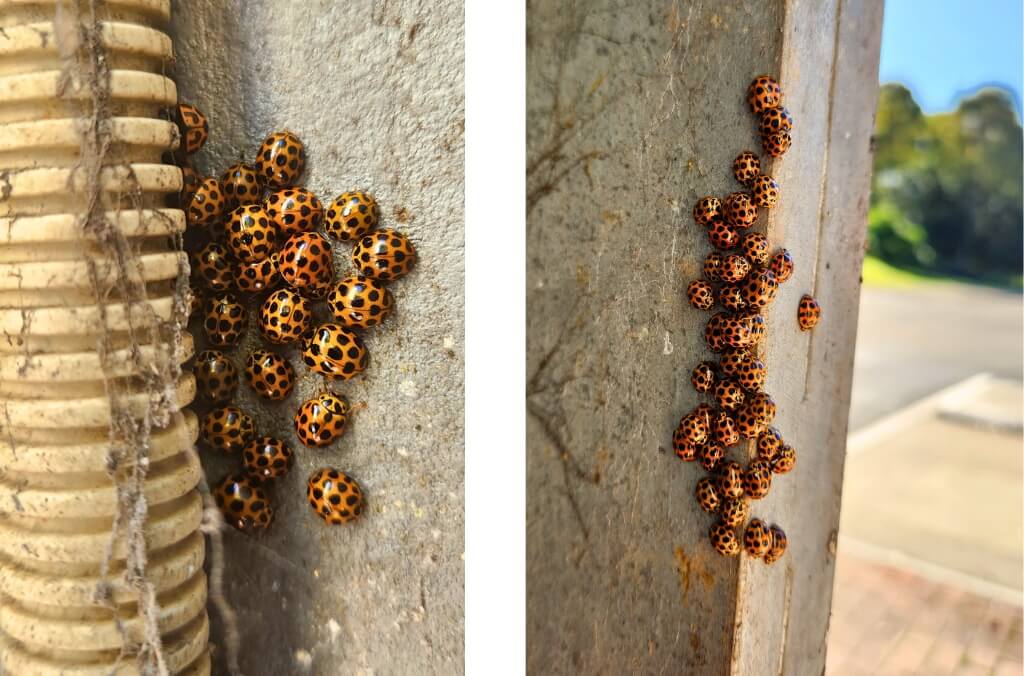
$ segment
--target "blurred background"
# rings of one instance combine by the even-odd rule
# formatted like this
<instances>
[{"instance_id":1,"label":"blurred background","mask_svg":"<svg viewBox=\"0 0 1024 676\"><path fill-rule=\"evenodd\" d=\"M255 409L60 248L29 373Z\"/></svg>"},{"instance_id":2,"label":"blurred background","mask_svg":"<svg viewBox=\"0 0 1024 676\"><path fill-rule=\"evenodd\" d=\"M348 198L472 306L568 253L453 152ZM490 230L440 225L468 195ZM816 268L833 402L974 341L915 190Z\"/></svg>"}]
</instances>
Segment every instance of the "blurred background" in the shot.
<instances>
[{"instance_id":1,"label":"blurred background","mask_svg":"<svg viewBox=\"0 0 1024 676\"><path fill-rule=\"evenodd\" d=\"M1023 14L1020 0L887 1L880 66L881 89L874 142L874 169L859 324L827 673L836 676L878 674L944 676L948 674L1021 675L1022 670L1022 450L1022 361L1024 326L1021 291L1024 244L1021 107Z\"/></svg>"}]
</instances>

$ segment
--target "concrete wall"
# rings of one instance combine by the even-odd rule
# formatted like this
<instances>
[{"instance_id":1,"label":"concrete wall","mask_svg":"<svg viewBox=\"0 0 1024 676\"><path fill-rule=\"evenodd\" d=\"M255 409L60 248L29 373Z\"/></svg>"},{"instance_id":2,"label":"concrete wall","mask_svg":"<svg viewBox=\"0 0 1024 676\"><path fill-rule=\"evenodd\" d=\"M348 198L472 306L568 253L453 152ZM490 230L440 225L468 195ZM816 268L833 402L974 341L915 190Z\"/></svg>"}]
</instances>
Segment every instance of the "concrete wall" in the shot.
<instances>
[{"instance_id":1,"label":"concrete wall","mask_svg":"<svg viewBox=\"0 0 1024 676\"><path fill-rule=\"evenodd\" d=\"M272 0L175 2L171 31L177 54L176 75L181 99L197 104L209 116L212 138L198 157L199 167L217 174L238 158L251 158L263 136L274 130L290 128L305 142L309 159L304 184L326 201L354 186L371 190L381 204L384 223L409 233L421 254L417 270L393 286L398 310L383 326L366 334L372 363L362 379L332 387L354 404L365 401L344 438L326 450L305 449L293 437L291 419L297 404L321 387L323 379L307 374L295 351L286 351L302 380L286 402L260 405L243 385L241 405L256 415L259 431L286 439L297 452L296 466L276 487L277 521L267 534L252 538L226 533L228 597L238 613L243 637L241 668L249 676L312 673L453 674L463 670L463 9L461 1L390 0L341 2ZM322 463L353 473L367 493L368 510L354 526L331 528L314 515L305 500L305 478ZM203 456L210 480L215 482L231 465L222 459ZM253 332L234 353L240 365L257 341ZM336 246L338 271L348 271L348 246Z\"/></svg>"}]
</instances>

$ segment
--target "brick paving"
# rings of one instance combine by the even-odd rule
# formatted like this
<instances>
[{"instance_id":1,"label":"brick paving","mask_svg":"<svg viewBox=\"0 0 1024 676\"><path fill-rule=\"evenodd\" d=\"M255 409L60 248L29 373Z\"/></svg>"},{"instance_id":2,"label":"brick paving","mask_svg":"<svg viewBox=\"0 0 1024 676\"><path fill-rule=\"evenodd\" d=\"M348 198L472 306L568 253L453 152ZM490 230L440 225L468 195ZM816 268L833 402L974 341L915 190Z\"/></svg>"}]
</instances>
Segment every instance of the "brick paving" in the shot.
<instances>
[{"instance_id":1,"label":"brick paving","mask_svg":"<svg viewBox=\"0 0 1024 676\"><path fill-rule=\"evenodd\" d=\"M949 585L933 582L905 571L861 560L840 550L837 562L826 674L834 676L1024 676L1022 653L1024 617L1021 607L989 599Z\"/></svg>"}]
</instances>

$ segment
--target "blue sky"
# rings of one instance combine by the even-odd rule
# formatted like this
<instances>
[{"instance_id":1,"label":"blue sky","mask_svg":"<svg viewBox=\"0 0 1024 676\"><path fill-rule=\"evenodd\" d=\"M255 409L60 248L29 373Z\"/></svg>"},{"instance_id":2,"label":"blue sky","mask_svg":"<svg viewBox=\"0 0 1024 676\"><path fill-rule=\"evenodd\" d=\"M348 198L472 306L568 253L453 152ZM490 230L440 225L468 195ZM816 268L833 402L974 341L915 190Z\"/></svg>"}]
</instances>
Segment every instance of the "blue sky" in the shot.
<instances>
[{"instance_id":1,"label":"blue sky","mask_svg":"<svg viewBox=\"0 0 1024 676\"><path fill-rule=\"evenodd\" d=\"M930 113L954 109L960 97L988 84L1000 84L1013 92L1019 114L1021 108L1022 66L1024 51L1022 44L1022 0L888 0L885 5L880 71L880 82L900 82L908 86L924 111Z\"/></svg>"}]
</instances>

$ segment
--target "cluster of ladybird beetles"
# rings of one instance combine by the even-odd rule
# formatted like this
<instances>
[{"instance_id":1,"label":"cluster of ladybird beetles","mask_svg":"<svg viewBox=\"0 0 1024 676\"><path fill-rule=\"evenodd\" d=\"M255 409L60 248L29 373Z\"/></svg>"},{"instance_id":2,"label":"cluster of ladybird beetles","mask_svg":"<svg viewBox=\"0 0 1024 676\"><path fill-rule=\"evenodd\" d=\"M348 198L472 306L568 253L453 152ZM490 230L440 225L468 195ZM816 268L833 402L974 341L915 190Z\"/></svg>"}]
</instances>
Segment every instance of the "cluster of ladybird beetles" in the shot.
<instances>
[{"instance_id":1,"label":"cluster of ladybird beetles","mask_svg":"<svg viewBox=\"0 0 1024 676\"><path fill-rule=\"evenodd\" d=\"M362 191L344 192L325 208L313 192L294 185L304 169L305 151L302 142L288 130L271 134L263 141L252 163L236 163L219 178L198 176L188 158L204 146L210 131L205 117L196 107L182 103L172 112L183 138L179 154L172 158L183 170L184 186L179 198L188 223L186 245L193 255L192 314L200 311L209 348L196 355L194 370L198 392L214 407L201 419L201 440L208 448L241 457L241 469L224 477L212 492L227 522L242 531L265 528L272 522L273 508L264 487L289 472L293 451L282 439L257 435L252 417L231 403L239 385L239 368L225 351L234 347L243 333L248 309L239 294L250 294L262 338L273 346L299 342L306 367L328 379L349 380L365 370L369 355L357 331L381 324L394 308L393 294L384 284L404 276L416 261L416 252L404 233L378 228L379 208L373 196ZM311 508L329 524L351 522L363 512L363 494L355 479L333 468L324 466L308 477L307 496ZM346 430L351 407L339 396L327 390L300 405L293 419L297 439L307 447L324 447L336 441ZM296 375L287 358L272 350L257 349L245 358L245 379L259 397L277 402L293 390ZM335 279L332 245L328 238L353 245L351 259L355 272L339 280ZM314 325L314 303L324 301L334 321Z\"/></svg>"},{"instance_id":2,"label":"cluster of ladybird beetles","mask_svg":"<svg viewBox=\"0 0 1024 676\"><path fill-rule=\"evenodd\" d=\"M733 192L723 200L710 195L699 200L693 210L694 221L705 228L713 249L703 264L704 279L691 282L687 288L688 303L701 310L710 310L717 304L724 308L710 317L703 334L709 349L720 355L717 362L701 362L692 372L691 381L697 392L711 396L718 407L703 403L682 418L672 440L677 457L687 462L698 461L709 474L697 481L696 499L703 510L719 517L708 532L715 551L726 556L738 555L741 549L771 565L785 553L788 538L782 528L755 518L746 523L749 510L748 500L763 499L769 491L773 474L785 474L795 467L796 453L772 424L777 406L764 389L768 369L754 352L767 331L761 311L772 303L780 285L792 277L795 262L785 248L772 254L765 234L747 231L756 223L759 208L771 209L777 205L781 189L774 178L761 172L759 156L746 150L734 160L734 178L748 190ZM758 76L748 88L748 104L758 118L763 150L772 157L781 157L790 147L793 120L782 104L781 86L770 76ZM746 467L726 458L726 450L743 439L756 440L757 455ZM804 296L799 303L798 324L803 331L812 330L820 316L820 308L811 296Z\"/></svg>"}]
</instances>

